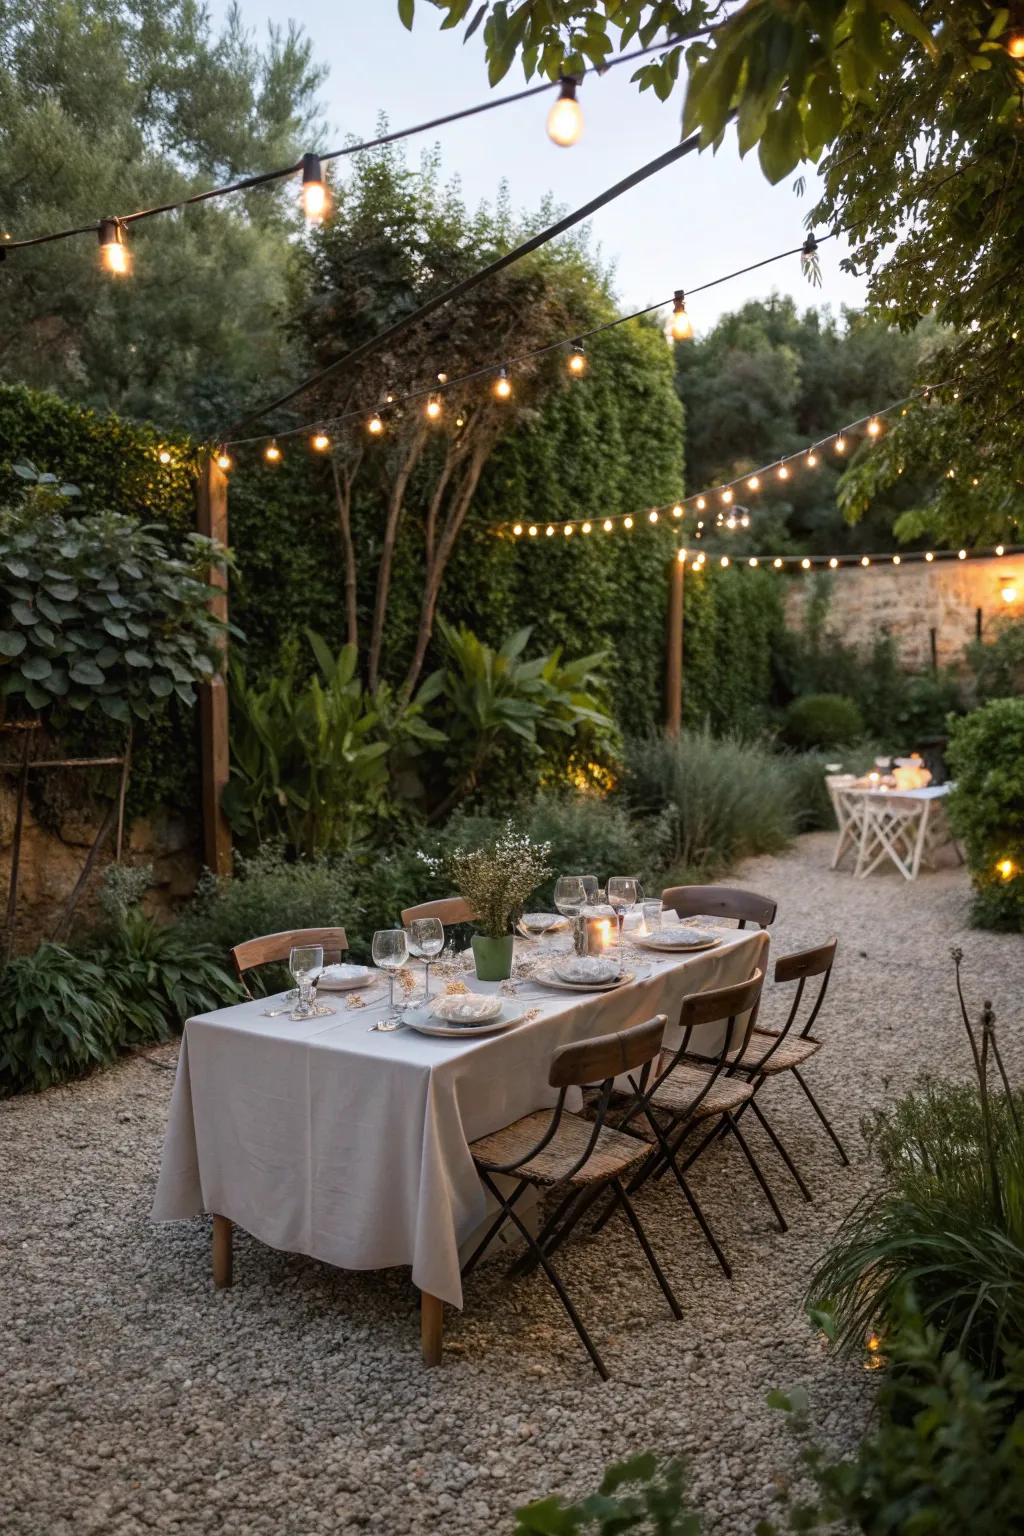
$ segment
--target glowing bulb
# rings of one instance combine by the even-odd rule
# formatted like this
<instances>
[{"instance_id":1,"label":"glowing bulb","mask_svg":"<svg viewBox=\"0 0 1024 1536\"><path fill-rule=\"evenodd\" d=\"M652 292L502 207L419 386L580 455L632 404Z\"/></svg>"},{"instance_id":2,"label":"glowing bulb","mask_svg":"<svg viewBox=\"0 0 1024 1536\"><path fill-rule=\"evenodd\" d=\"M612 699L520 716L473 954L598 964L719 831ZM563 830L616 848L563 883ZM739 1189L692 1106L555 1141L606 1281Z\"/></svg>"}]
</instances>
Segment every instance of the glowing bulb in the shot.
<instances>
[{"instance_id":1,"label":"glowing bulb","mask_svg":"<svg viewBox=\"0 0 1024 1536\"><path fill-rule=\"evenodd\" d=\"M748 514L744 513L740 519L740 525L745 528L750 527L750 518Z\"/></svg>"},{"instance_id":2,"label":"glowing bulb","mask_svg":"<svg viewBox=\"0 0 1024 1536\"><path fill-rule=\"evenodd\" d=\"M861 558L861 565L865 567L870 565L870 558L866 555Z\"/></svg>"},{"instance_id":3,"label":"glowing bulb","mask_svg":"<svg viewBox=\"0 0 1024 1536\"><path fill-rule=\"evenodd\" d=\"M773 568L777 569L781 569L783 566L783 559L776 557L773 561Z\"/></svg>"},{"instance_id":4,"label":"glowing bulb","mask_svg":"<svg viewBox=\"0 0 1024 1536\"><path fill-rule=\"evenodd\" d=\"M563 530L564 536L568 537L572 535L573 531L573 525L568 524L565 525Z\"/></svg>"},{"instance_id":5,"label":"glowing bulb","mask_svg":"<svg viewBox=\"0 0 1024 1536\"><path fill-rule=\"evenodd\" d=\"M995 548L995 553L997 556L1001 556L1005 553L1005 548L1002 544L998 544Z\"/></svg>"},{"instance_id":6,"label":"glowing bulb","mask_svg":"<svg viewBox=\"0 0 1024 1536\"><path fill-rule=\"evenodd\" d=\"M651 524L657 524L659 516L657 510L652 510L648 515L648 519Z\"/></svg>"},{"instance_id":7,"label":"glowing bulb","mask_svg":"<svg viewBox=\"0 0 1024 1536\"><path fill-rule=\"evenodd\" d=\"M1011 58L1018 60L1024 59L1024 34L1017 34L1010 37L1007 44L1007 50Z\"/></svg>"},{"instance_id":8,"label":"glowing bulb","mask_svg":"<svg viewBox=\"0 0 1024 1536\"><path fill-rule=\"evenodd\" d=\"M367 423L367 430L371 435L378 436L384 432L384 423L382 417L376 411Z\"/></svg>"},{"instance_id":9,"label":"glowing bulb","mask_svg":"<svg viewBox=\"0 0 1024 1536\"><path fill-rule=\"evenodd\" d=\"M553 526L549 524L546 528L545 532L547 537L553 536L555 531Z\"/></svg>"},{"instance_id":10,"label":"glowing bulb","mask_svg":"<svg viewBox=\"0 0 1024 1536\"><path fill-rule=\"evenodd\" d=\"M227 472L233 468L233 461L229 454L225 451L221 451L216 457L216 461L217 465L222 471Z\"/></svg>"},{"instance_id":11,"label":"glowing bulb","mask_svg":"<svg viewBox=\"0 0 1024 1536\"><path fill-rule=\"evenodd\" d=\"M577 342L567 361L567 367L570 374L576 377L581 377L587 370L587 360L581 344Z\"/></svg>"},{"instance_id":12,"label":"glowing bulb","mask_svg":"<svg viewBox=\"0 0 1024 1536\"><path fill-rule=\"evenodd\" d=\"M831 557L829 560L829 567L835 570L838 566L838 559L835 557Z\"/></svg>"},{"instance_id":13,"label":"glowing bulb","mask_svg":"<svg viewBox=\"0 0 1024 1536\"><path fill-rule=\"evenodd\" d=\"M747 485L748 489L755 491L759 488L760 484L759 478L756 474L749 477L747 481Z\"/></svg>"},{"instance_id":14,"label":"glowing bulb","mask_svg":"<svg viewBox=\"0 0 1024 1536\"><path fill-rule=\"evenodd\" d=\"M783 481L787 480L790 476L790 471L788 466L784 463L779 465L777 472L777 478Z\"/></svg>"},{"instance_id":15,"label":"glowing bulb","mask_svg":"<svg viewBox=\"0 0 1024 1536\"><path fill-rule=\"evenodd\" d=\"M758 566L759 562L757 557L750 557L748 561L748 565L753 568L755 568Z\"/></svg>"},{"instance_id":16,"label":"glowing bulb","mask_svg":"<svg viewBox=\"0 0 1024 1536\"><path fill-rule=\"evenodd\" d=\"M706 500L704 496L699 496L696 501L696 506L698 510L703 511L706 507Z\"/></svg>"},{"instance_id":17,"label":"glowing bulb","mask_svg":"<svg viewBox=\"0 0 1024 1536\"><path fill-rule=\"evenodd\" d=\"M898 566L901 564L901 556L898 554L893 554L892 561L893 565Z\"/></svg>"},{"instance_id":18,"label":"glowing bulb","mask_svg":"<svg viewBox=\"0 0 1024 1536\"><path fill-rule=\"evenodd\" d=\"M537 525L530 525L528 532L530 537L536 537L539 531Z\"/></svg>"},{"instance_id":19,"label":"glowing bulb","mask_svg":"<svg viewBox=\"0 0 1024 1536\"><path fill-rule=\"evenodd\" d=\"M725 522L725 526L730 530L734 530L737 525L737 518L731 514Z\"/></svg>"},{"instance_id":20,"label":"glowing bulb","mask_svg":"<svg viewBox=\"0 0 1024 1536\"><path fill-rule=\"evenodd\" d=\"M611 519L606 519L603 523L603 530L607 533L613 532L613 524Z\"/></svg>"},{"instance_id":21,"label":"glowing bulb","mask_svg":"<svg viewBox=\"0 0 1024 1536\"><path fill-rule=\"evenodd\" d=\"M158 455L158 460L163 465L168 465L171 461L171 453L166 449L161 449Z\"/></svg>"},{"instance_id":22,"label":"glowing bulb","mask_svg":"<svg viewBox=\"0 0 1024 1536\"><path fill-rule=\"evenodd\" d=\"M882 432L882 425L877 417L873 417L868 421L866 430L869 436L876 437Z\"/></svg>"},{"instance_id":23,"label":"glowing bulb","mask_svg":"<svg viewBox=\"0 0 1024 1536\"><path fill-rule=\"evenodd\" d=\"M734 497L734 493L730 488L726 488L721 495L722 504L728 505L732 503Z\"/></svg>"},{"instance_id":24,"label":"glowing bulb","mask_svg":"<svg viewBox=\"0 0 1024 1536\"><path fill-rule=\"evenodd\" d=\"M442 416L443 408L442 403L437 396L431 396L428 400L425 407L425 414L429 420L436 421Z\"/></svg>"},{"instance_id":25,"label":"glowing bulb","mask_svg":"<svg viewBox=\"0 0 1024 1536\"><path fill-rule=\"evenodd\" d=\"M503 366L493 386L493 394L499 401L506 401L512 396L512 385L508 375L507 369Z\"/></svg>"},{"instance_id":26,"label":"glowing bulb","mask_svg":"<svg viewBox=\"0 0 1024 1536\"><path fill-rule=\"evenodd\" d=\"M1001 597L1005 604L1012 604L1016 602L1018 598L1018 589L1016 583L1013 578L1010 578L1001 585Z\"/></svg>"},{"instance_id":27,"label":"glowing bulb","mask_svg":"<svg viewBox=\"0 0 1024 1536\"><path fill-rule=\"evenodd\" d=\"M577 83L573 78L563 77L560 82L559 96L548 114L546 127L549 138L560 147L572 147L579 139L583 129L583 115L576 97Z\"/></svg>"},{"instance_id":28,"label":"glowing bulb","mask_svg":"<svg viewBox=\"0 0 1024 1536\"><path fill-rule=\"evenodd\" d=\"M585 521L582 525L582 529L581 530L583 534L589 534L592 530L592 525L589 521Z\"/></svg>"},{"instance_id":29,"label":"glowing bulb","mask_svg":"<svg viewBox=\"0 0 1024 1536\"><path fill-rule=\"evenodd\" d=\"M845 437L841 435L836 437L834 444L834 449L837 454L844 454L846 450L847 445Z\"/></svg>"},{"instance_id":30,"label":"glowing bulb","mask_svg":"<svg viewBox=\"0 0 1024 1536\"><path fill-rule=\"evenodd\" d=\"M806 570L811 568L811 562L809 558L805 556L801 561L801 567Z\"/></svg>"},{"instance_id":31,"label":"glowing bulb","mask_svg":"<svg viewBox=\"0 0 1024 1536\"><path fill-rule=\"evenodd\" d=\"M276 463L280 461L282 457L282 453L275 440L272 440L267 446L264 451L264 456L267 461L271 463Z\"/></svg>"},{"instance_id":32,"label":"glowing bulb","mask_svg":"<svg viewBox=\"0 0 1024 1536\"><path fill-rule=\"evenodd\" d=\"M812 450L806 454L806 463L809 468L813 468L817 466L818 462L818 455Z\"/></svg>"},{"instance_id":33,"label":"glowing bulb","mask_svg":"<svg viewBox=\"0 0 1024 1536\"><path fill-rule=\"evenodd\" d=\"M967 558L967 553L966 549L962 548L958 551L958 559L962 561Z\"/></svg>"},{"instance_id":34,"label":"glowing bulb","mask_svg":"<svg viewBox=\"0 0 1024 1536\"><path fill-rule=\"evenodd\" d=\"M627 530L632 528L634 520L631 516L628 516L623 519L623 525Z\"/></svg>"},{"instance_id":35,"label":"glowing bulb","mask_svg":"<svg viewBox=\"0 0 1024 1536\"><path fill-rule=\"evenodd\" d=\"M672 516L677 519L683 517L683 508L681 504L677 503L672 507Z\"/></svg>"},{"instance_id":36,"label":"glowing bulb","mask_svg":"<svg viewBox=\"0 0 1024 1536\"><path fill-rule=\"evenodd\" d=\"M720 564L723 569L728 567L730 563L728 555L723 555L720 560Z\"/></svg>"},{"instance_id":37,"label":"glowing bulb","mask_svg":"<svg viewBox=\"0 0 1024 1536\"><path fill-rule=\"evenodd\" d=\"M673 305L673 312L670 323L670 333L673 340L682 341L692 339L693 335L692 323L686 311L684 290L676 290Z\"/></svg>"},{"instance_id":38,"label":"glowing bulb","mask_svg":"<svg viewBox=\"0 0 1024 1536\"><path fill-rule=\"evenodd\" d=\"M98 234L102 265L107 272L115 276L129 275L131 268L131 257L125 239L123 226L119 220L112 218L100 220Z\"/></svg>"},{"instance_id":39,"label":"glowing bulb","mask_svg":"<svg viewBox=\"0 0 1024 1536\"><path fill-rule=\"evenodd\" d=\"M313 435L311 441L311 445L314 450L318 452L325 452L330 446L330 439L328 435L321 431Z\"/></svg>"},{"instance_id":40,"label":"glowing bulb","mask_svg":"<svg viewBox=\"0 0 1024 1536\"><path fill-rule=\"evenodd\" d=\"M704 526L703 520L698 520L697 527L698 531L702 530Z\"/></svg>"},{"instance_id":41,"label":"glowing bulb","mask_svg":"<svg viewBox=\"0 0 1024 1536\"><path fill-rule=\"evenodd\" d=\"M523 526L518 523L513 526L513 532L514 536L518 537L522 535L523 531Z\"/></svg>"},{"instance_id":42,"label":"glowing bulb","mask_svg":"<svg viewBox=\"0 0 1024 1536\"><path fill-rule=\"evenodd\" d=\"M934 562L934 556L933 552L929 551L925 554L925 561L929 563Z\"/></svg>"},{"instance_id":43,"label":"glowing bulb","mask_svg":"<svg viewBox=\"0 0 1024 1536\"><path fill-rule=\"evenodd\" d=\"M455 424L457 428L462 428L465 422L465 418L461 415L456 417Z\"/></svg>"},{"instance_id":44,"label":"glowing bulb","mask_svg":"<svg viewBox=\"0 0 1024 1536\"><path fill-rule=\"evenodd\" d=\"M320 222L326 214L328 203L327 189L323 180L320 159L316 154L308 153L303 156L302 167L302 200L305 217L311 222Z\"/></svg>"}]
</instances>

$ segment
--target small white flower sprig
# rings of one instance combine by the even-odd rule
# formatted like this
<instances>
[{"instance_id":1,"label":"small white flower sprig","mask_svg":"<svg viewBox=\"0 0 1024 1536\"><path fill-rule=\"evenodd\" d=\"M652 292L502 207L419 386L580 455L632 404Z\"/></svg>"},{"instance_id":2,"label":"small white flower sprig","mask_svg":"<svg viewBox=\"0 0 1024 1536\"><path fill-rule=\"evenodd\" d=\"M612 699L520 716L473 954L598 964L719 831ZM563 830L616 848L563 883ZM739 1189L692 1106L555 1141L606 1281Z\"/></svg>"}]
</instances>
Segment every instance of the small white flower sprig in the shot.
<instances>
[{"instance_id":1,"label":"small white flower sprig","mask_svg":"<svg viewBox=\"0 0 1024 1536\"><path fill-rule=\"evenodd\" d=\"M447 861L447 869L456 889L476 915L476 925L484 936L494 938L505 937L511 930L512 919L521 911L526 900L552 873L548 863L551 847L550 843L535 843L509 820L503 833L491 843L474 850L455 849Z\"/></svg>"}]
</instances>

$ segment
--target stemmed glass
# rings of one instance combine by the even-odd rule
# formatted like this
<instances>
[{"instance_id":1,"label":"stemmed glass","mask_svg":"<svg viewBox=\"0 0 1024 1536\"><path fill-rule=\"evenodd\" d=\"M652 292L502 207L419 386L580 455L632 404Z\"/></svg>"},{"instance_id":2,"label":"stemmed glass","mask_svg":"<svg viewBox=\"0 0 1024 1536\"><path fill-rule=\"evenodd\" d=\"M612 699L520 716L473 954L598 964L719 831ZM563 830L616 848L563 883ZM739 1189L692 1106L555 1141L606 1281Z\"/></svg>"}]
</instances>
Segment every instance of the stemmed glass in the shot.
<instances>
[{"instance_id":1,"label":"stemmed glass","mask_svg":"<svg viewBox=\"0 0 1024 1536\"><path fill-rule=\"evenodd\" d=\"M442 952L444 945L444 930L442 922L438 918L426 917L412 920L405 925L409 954L424 961L425 967L424 1002L429 999L429 975L431 962Z\"/></svg>"},{"instance_id":2,"label":"stemmed glass","mask_svg":"<svg viewBox=\"0 0 1024 1536\"><path fill-rule=\"evenodd\" d=\"M607 902L615 911L618 927L619 970L621 975L623 967L623 927L625 911L634 905L638 897L639 891L637 879L630 877L609 877L607 884Z\"/></svg>"},{"instance_id":3,"label":"stemmed glass","mask_svg":"<svg viewBox=\"0 0 1024 1536\"><path fill-rule=\"evenodd\" d=\"M396 1029L400 1022L394 999L394 983L397 972L404 967L409 957L408 939L404 928L375 931L372 942L372 957L376 966L387 973L389 978L389 994L387 1015L373 1026L373 1030L388 1031Z\"/></svg>"},{"instance_id":4,"label":"stemmed glass","mask_svg":"<svg viewBox=\"0 0 1024 1536\"><path fill-rule=\"evenodd\" d=\"M290 1017L295 1020L306 1019L316 1016L316 984L324 964L323 946L318 945L292 946L289 956L289 969L298 989L298 999Z\"/></svg>"},{"instance_id":5,"label":"stemmed glass","mask_svg":"<svg viewBox=\"0 0 1024 1536\"><path fill-rule=\"evenodd\" d=\"M592 906L597 902L599 887L598 877L591 875L585 875L580 877L585 893L585 905Z\"/></svg>"},{"instance_id":6,"label":"stemmed glass","mask_svg":"<svg viewBox=\"0 0 1024 1536\"><path fill-rule=\"evenodd\" d=\"M557 878L554 889L554 904L561 915L572 920L573 940L570 953L579 948L576 922L586 901L586 892L583 879L577 876L564 876Z\"/></svg>"}]
</instances>

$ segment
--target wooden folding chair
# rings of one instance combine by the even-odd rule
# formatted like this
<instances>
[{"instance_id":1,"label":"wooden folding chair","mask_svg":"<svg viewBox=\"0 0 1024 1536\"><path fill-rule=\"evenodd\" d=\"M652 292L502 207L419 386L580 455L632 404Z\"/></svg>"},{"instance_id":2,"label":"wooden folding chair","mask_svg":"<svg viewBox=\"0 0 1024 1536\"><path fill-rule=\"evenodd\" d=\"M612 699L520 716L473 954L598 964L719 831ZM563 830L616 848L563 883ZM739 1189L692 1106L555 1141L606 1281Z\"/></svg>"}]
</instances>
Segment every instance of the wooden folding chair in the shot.
<instances>
[{"instance_id":1,"label":"wooden folding chair","mask_svg":"<svg viewBox=\"0 0 1024 1536\"><path fill-rule=\"evenodd\" d=\"M416 919L432 917L440 920L445 927L476 921L476 914L462 897L450 897L422 903L403 910L401 915L403 926Z\"/></svg>"},{"instance_id":2,"label":"wooden folding chair","mask_svg":"<svg viewBox=\"0 0 1024 1536\"><path fill-rule=\"evenodd\" d=\"M348 948L346 930L340 927L330 927L283 931L245 941L231 949L230 956L237 977L249 998L253 996L245 979L245 973L266 964L287 962L292 948L296 946L323 945L326 960L329 953L339 956Z\"/></svg>"},{"instance_id":3,"label":"wooden folding chair","mask_svg":"<svg viewBox=\"0 0 1024 1536\"><path fill-rule=\"evenodd\" d=\"M744 929L749 922L764 930L775 920L778 905L772 898L737 888L691 885L666 888L662 893L663 906L672 910L682 919L704 915L736 920L739 928Z\"/></svg>"},{"instance_id":4,"label":"wooden folding chair","mask_svg":"<svg viewBox=\"0 0 1024 1536\"><path fill-rule=\"evenodd\" d=\"M634 1098L643 1099L653 1063L659 1056L666 1019L662 1015L623 1031L563 1046L552 1057L548 1083L559 1092L553 1111L539 1110L472 1143L470 1149L484 1185L500 1210L464 1266L462 1275L467 1276L506 1223L512 1223L527 1243L527 1254L512 1267L514 1273L542 1267L603 1380L609 1375L551 1259L552 1249L565 1238L600 1193L611 1187L622 1206L639 1244L675 1318L682 1317L681 1309L621 1181L649 1157L649 1144L605 1124L616 1078L627 1074ZM535 1238L515 1208L531 1185L561 1195L559 1203ZM564 1110L568 1089L599 1083L600 1087L593 1120ZM500 1176L518 1179L513 1190L507 1196L495 1181Z\"/></svg>"}]
</instances>

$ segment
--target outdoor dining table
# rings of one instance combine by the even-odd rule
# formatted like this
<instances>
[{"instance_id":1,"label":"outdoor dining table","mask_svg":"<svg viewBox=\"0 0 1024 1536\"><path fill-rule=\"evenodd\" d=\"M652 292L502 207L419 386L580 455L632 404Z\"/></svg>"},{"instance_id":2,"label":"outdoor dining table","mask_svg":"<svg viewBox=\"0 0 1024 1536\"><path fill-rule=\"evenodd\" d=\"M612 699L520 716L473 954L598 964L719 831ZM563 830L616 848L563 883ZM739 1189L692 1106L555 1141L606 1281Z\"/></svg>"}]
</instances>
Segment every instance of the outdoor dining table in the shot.
<instances>
[{"instance_id":1,"label":"outdoor dining table","mask_svg":"<svg viewBox=\"0 0 1024 1536\"><path fill-rule=\"evenodd\" d=\"M767 960L768 935L758 930L721 930L717 947L689 954L644 952L644 962L626 961L638 979L606 994L551 991L527 976L507 1000L525 1013L523 1021L497 1033L462 1040L424 1036L409 1027L384 1033L368 1027L384 1012L383 996L354 1008L344 994L321 994L337 1011L305 1021L266 1016L281 1000L257 998L187 1020L182 1039L152 1218L160 1222L214 1213L215 1281L230 1284L231 1223L272 1247L354 1270L409 1266L420 1293L423 1358L431 1365L440 1359L444 1303L462 1307L460 1255L487 1218L489 1200L474 1166L469 1143L555 1101L547 1080L551 1055L562 1044L631 1026L661 1012L668 1016L667 1045L679 1037L675 1025L684 995L745 980ZM494 992L502 984L478 982L471 970L461 978L474 992ZM517 941L517 954L537 957L537 943Z\"/></svg>"},{"instance_id":2,"label":"outdoor dining table","mask_svg":"<svg viewBox=\"0 0 1024 1536\"><path fill-rule=\"evenodd\" d=\"M917 879L922 863L930 863L937 849L952 842L959 858L960 853L947 820L943 803L953 786L949 783L908 790L858 784L852 777L830 777L827 781L839 829L831 867L835 870L850 849L856 850L854 877L864 878L887 861L891 861L908 882Z\"/></svg>"}]
</instances>

